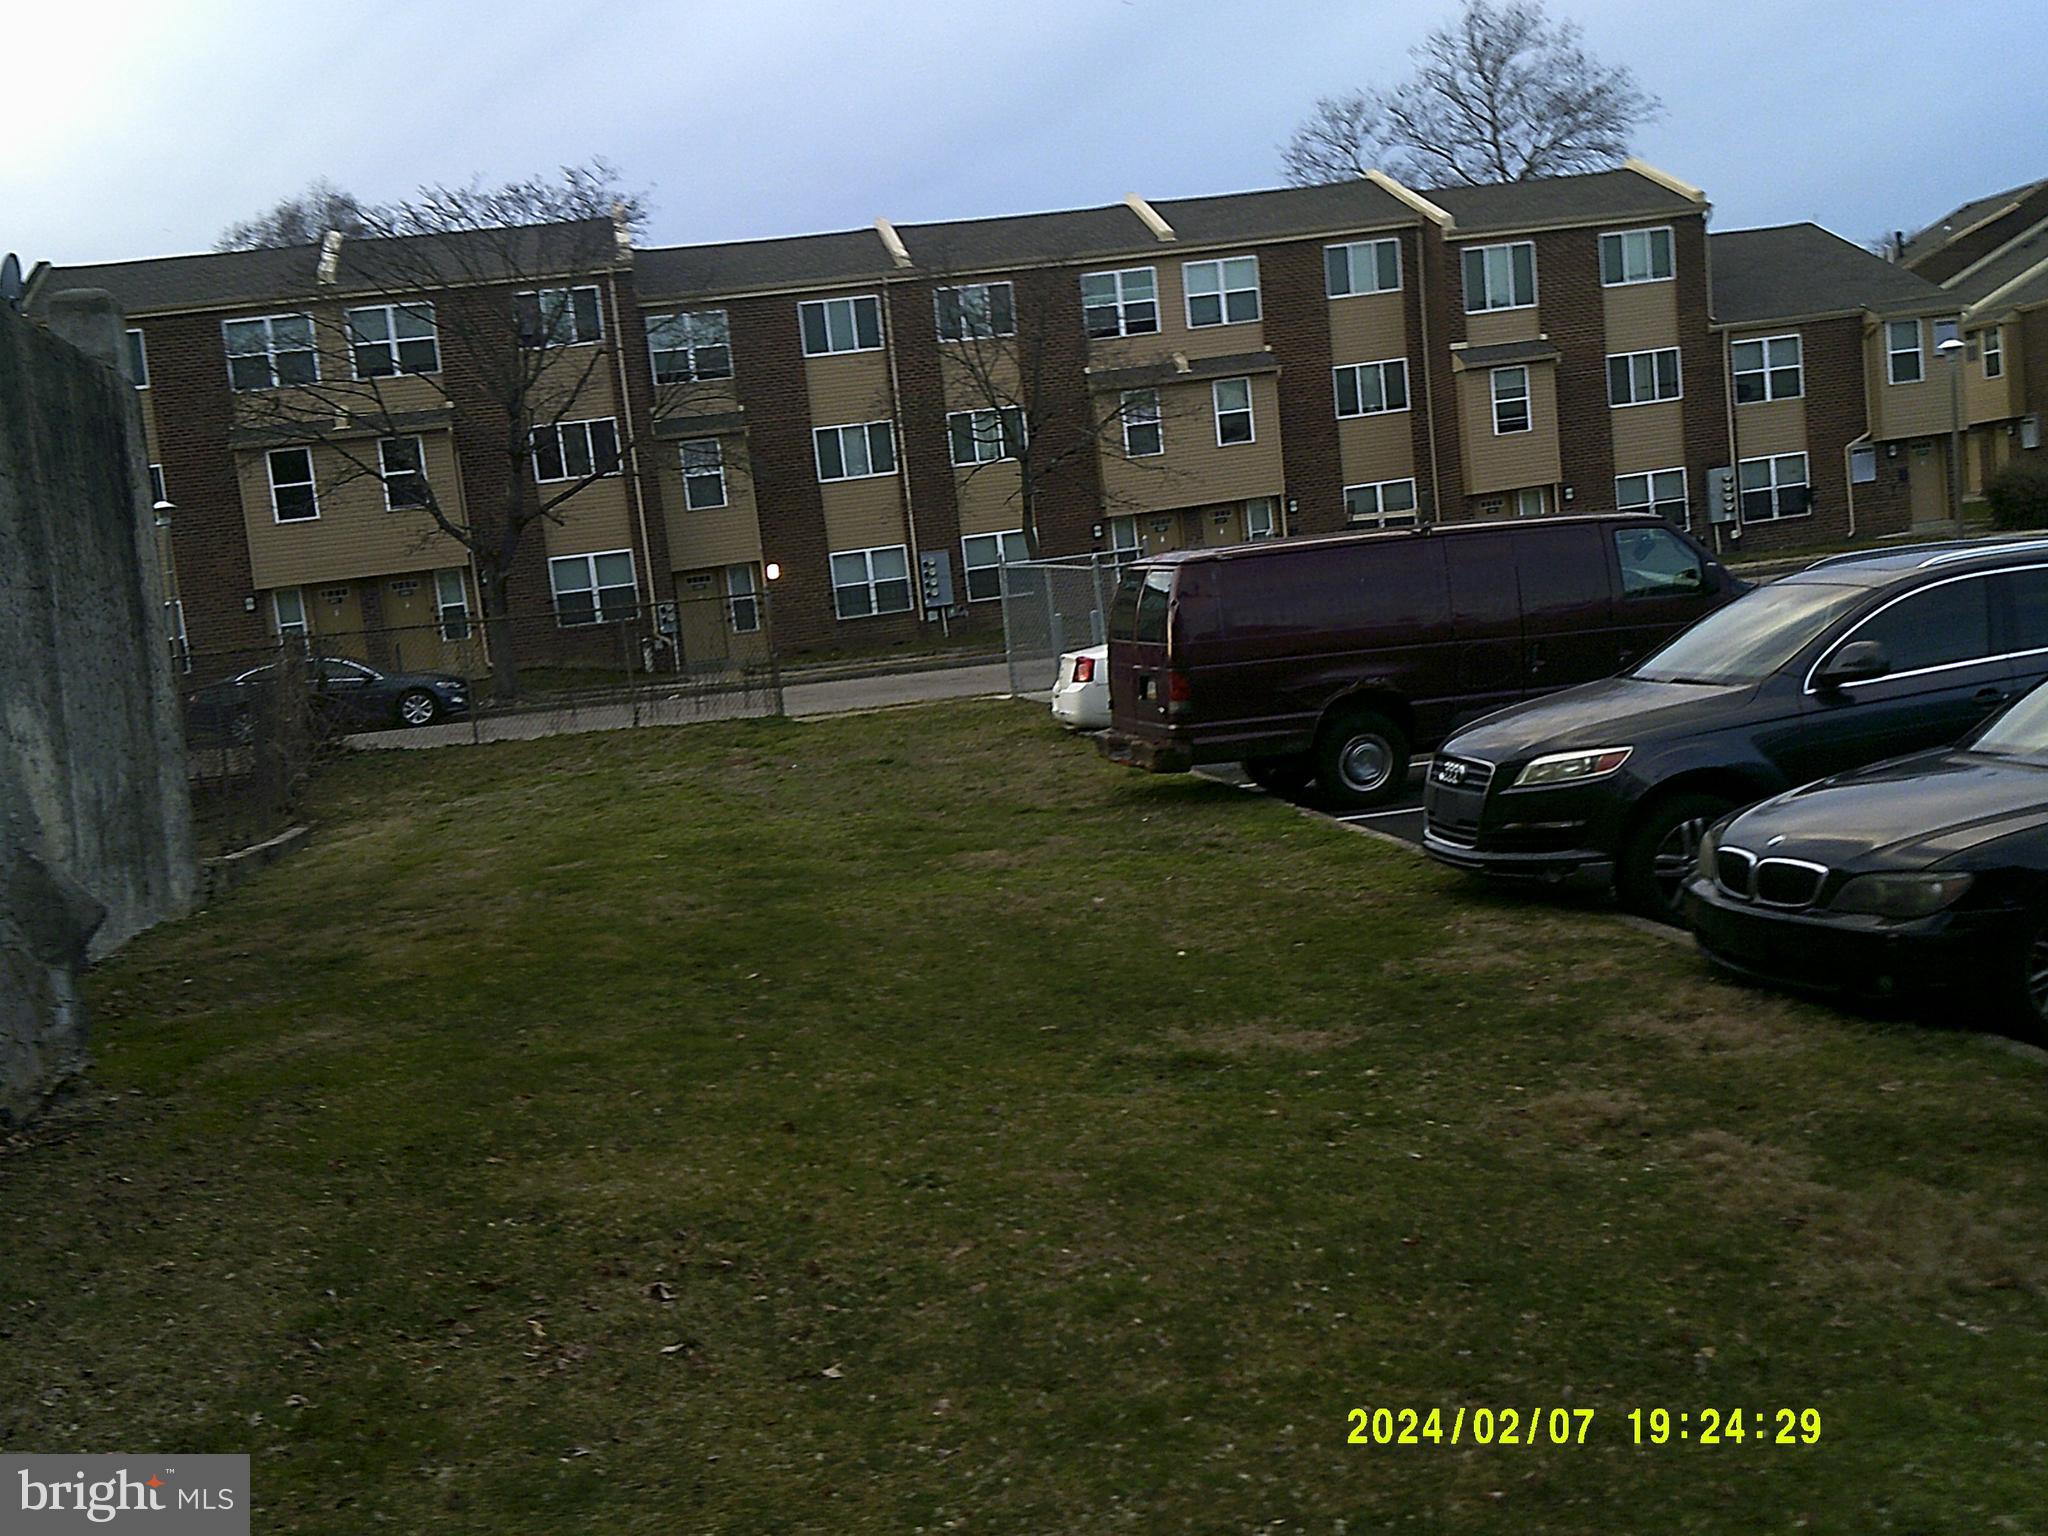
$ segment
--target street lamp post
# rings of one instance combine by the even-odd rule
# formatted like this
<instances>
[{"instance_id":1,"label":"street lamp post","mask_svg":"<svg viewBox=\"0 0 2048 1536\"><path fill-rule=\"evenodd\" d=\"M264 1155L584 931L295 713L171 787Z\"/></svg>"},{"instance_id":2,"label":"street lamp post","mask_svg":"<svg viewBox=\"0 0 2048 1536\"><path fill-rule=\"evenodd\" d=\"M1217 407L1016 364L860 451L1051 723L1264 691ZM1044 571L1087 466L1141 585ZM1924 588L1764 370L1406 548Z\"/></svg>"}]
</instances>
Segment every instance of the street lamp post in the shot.
<instances>
[{"instance_id":1,"label":"street lamp post","mask_svg":"<svg viewBox=\"0 0 2048 1536\"><path fill-rule=\"evenodd\" d=\"M1961 500L1962 494L1961 440L1962 418L1962 359L1966 348L1959 332L1938 343L1935 350L1948 361L1950 375L1952 415L1949 459L1950 505L1953 531L1959 536L1962 532Z\"/></svg>"}]
</instances>

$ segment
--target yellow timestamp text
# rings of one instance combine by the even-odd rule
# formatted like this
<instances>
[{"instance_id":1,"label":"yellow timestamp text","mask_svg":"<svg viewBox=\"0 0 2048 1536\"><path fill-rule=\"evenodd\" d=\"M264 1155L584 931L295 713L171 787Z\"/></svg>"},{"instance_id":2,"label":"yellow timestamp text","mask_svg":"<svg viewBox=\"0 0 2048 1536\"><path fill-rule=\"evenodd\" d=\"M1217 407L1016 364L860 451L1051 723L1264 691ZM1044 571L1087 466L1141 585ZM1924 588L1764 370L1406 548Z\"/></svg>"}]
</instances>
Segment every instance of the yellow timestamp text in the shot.
<instances>
[{"instance_id":1,"label":"yellow timestamp text","mask_svg":"<svg viewBox=\"0 0 2048 1536\"><path fill-rule=\"evenodd\" d=\"M1424 1408L1383 1406L1349 1408L1347 1443L1380 1447L1419 1445L1486 1446L1584 1446L1595 1432L1597 1412L1594 1408L1457 1406ZM1821 1413L1817 1408L1672 1408L1628 1409L1624 1415L1635 1446L1814 1446L1822 1439Z\"/></svg>"},{"instance_id":2,"label":"yellow timestamp text","mask_svg":"<svg viewBox=\"0 0 2048 1536\"><path fill-rule=\"evenodd\" d=\"M1815 1445L1821 1440L1821 1416L1818 1408L1722 1409L1709 1408L1678 1410L1661 1408L1630 1410L1627 1415L1635 1445L1667 1445L1675 1442L1708 1445L1738 1445L1754 1442L1770 1445Z\"/></svg>"}]
</instances>

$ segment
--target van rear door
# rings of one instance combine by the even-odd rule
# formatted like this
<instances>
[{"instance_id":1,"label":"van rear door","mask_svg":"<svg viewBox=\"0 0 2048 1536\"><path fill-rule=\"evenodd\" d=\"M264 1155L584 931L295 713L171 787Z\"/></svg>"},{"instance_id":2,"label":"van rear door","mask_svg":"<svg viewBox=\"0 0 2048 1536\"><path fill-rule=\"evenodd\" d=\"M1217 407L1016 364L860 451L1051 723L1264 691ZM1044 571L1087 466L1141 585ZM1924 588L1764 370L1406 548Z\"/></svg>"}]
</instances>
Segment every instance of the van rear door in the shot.
<instances>
[{"instance_id":1,"label":"van rear door","mask_svg":"<svg viewBox=\"0 0 2048 1536\"><path fill-rule=\"evenodd\" d=\"M1123 568L1110 614L1110 691L1112 718L1116 727L1126 730L1164 725L1167 719L1167 653L1168 621L1177 567L1134 564Z\"/></svg>"}]
</instances>

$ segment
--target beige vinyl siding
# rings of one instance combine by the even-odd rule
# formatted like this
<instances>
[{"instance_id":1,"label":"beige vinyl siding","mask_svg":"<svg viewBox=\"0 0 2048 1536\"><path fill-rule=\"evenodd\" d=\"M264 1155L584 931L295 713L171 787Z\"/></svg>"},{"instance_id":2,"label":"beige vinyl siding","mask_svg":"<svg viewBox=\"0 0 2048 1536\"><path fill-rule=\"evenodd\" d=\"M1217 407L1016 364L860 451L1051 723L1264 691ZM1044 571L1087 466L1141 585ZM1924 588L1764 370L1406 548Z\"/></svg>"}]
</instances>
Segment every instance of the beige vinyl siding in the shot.
<instances>
[{"instance_id":1,"label":"beige vinyl siding","mask_svg":"<svg viewBox=\"0 0 2048 1536\"><path fill-rule=\"evenodd\" d=\"M1106 506L1111 515L1280 494L1284 484L1276 376L1269 374L1251 376L1255 442L1218 447L1210 380L1159 386L1165 454L1131 460L1123 456L1120 430L1113 425L1102 434L1101 467ZM1097 397L1097 413L1111 413L1117 405L1113 395Z\"/></svg>"},{"instance_id":2,"label":"beige vinyl siding","mask_svg":"<svg viewBox=\"0 0 2048 1536\"><path fill-rule=\"evenodd\" d=\"M1456 380L1467 493L1476 495L1556 482L1561 478L1554 365L1547 363L1528 364L1532 431L1501 436L1493 432L1491 369L1481 368L1458 372Z\"/></svg>"},{"instance_id":3,"label":"beige vinyl siding","mask_svg":"<svg viewBox=\"0 0 2048 1536\"><path fill-rule=\"evenodd\" d=\"M1343 484L1349 486L1415 476L1412 431L1413 419L1410 411L1341 419L1337 426Z\"/></svg>"},{"instance_id":4,"label":"beige vinyl siding","mask_svg":"<svg viewBox=\"0 0 2048 1536\"><path fill-rule=\"evenodd\" d=\"M1530 307L1465 315L1466 339L1472 347L1489 346L1508 342L1536 340L1541 337L1540 308ZM1541 276L1539 271L1538 280L1539 302L1541 295Z\"/></svg>"},{"instance_id":5,"label":"beige vinyl siding","mask_svg":"<svg viewBox=\"0 0 2048 1536\"><path fill-rule=\"evenodd\" d=\"M1602 288L1606 351L1611 354L1680 346L1676 281L1657 281Z\"/></svg>"},{"instance_id":6,"label":"beige vinyl siding","mask_svg":"<svg viewBox=\"0 0 2048 1536\"><path fill-rule=\"evenodd\" d=\"M260 589L339 582L358 577L412 572L427 567L466 565L469 557L461 544L438 530L426 512L386 510L381 479L358 468L335 445L315 445L312 455L320 513L318 519L277 523L273 513L265 449L241 449L236 456L253 583ZM444 432L421 434L426 471L444 505L460 506L460 483L450 436ZM348 452L374 464L377 442L368 438L350 443Z\"/></svg>"},{"instance_id":7,"label":"beige vinyl siding","mask_svg":"<svg viewBox=\"0 0 2048 1536\"><path fill-rule=\"evenodd\" d=\"M1408 355L1405 293L1397 291L1331 299L1328 303L1333 363L1373 361Z\"/></svg>"},{"instance_id":8,"label":"beige vinyl siding","mask_svg":"<svg viewBox=\"0 0 2048 1536\"><path fill-rule=\"evenodd\" d=\"M1686 463L1683 400L1672 400L1610 411L1615 472L1621 474L1673 467Z\"/></svg>"},{"instance_id":9,"label":"beige vinyl siding","mask_svg":"<svg viewBox=\"0 0 2048 1536\"><path fill-rule=\"evenodd\" d=\"M2003 327L2003 373L2001 377L1986 380L1983 373L1982 344L1985 336L1994 328L1986 327L1965 333L1976 355L1965 359L1964 388L1965 420L1971 423L2000 421L2022 414L2019 375L2018 334L2016 327Z\"/></svg>"},{"instance_id":10,"label":"beige vinyl siding","mask_svg":"<svg viewBox=\"0 0 2048 1536\"><path fill-rule=\"evenodd\" d=\"M626 479L623 474L591 481L557 509L561 523L545 522L547 554L551 557L638 548ZM639 570L636 553L636 577L644 586L645 573ZM550 494L550 485L539 487L544 498ZM564 487L558 485L551 488L557 492Z\"/></svg>"},{"instance_id":11,"label":"beige vinyl siding","mask_svg":"<svg viewBox=\"0 0 2048 1536\"><path fill-rule=\"evenodd\" d=\"M956 470L956 491L960 530L963 535L1009 531L1019 528L1023 523L1018 466L1014 463L1001 461L982 465L970 475L966 469Z\"/></svg>"},{"instance_id":12,"label":"beige vinyl siding","mask_svg":"<svg viewBox=\"0 0 2048 1536\"><path fill-rule=\"evenodd\" d=\"M1012 338L958 343L940 343L939 350L941 379L947 411L986 409L1021 403L1018 345L1035 346L1027 337L1022 343Z\"/></svg>"},{"instance_id":13,"label":"beige vinyl siding","mask_svg":"<svg viewBox=\"0 0 2048 1536\"><path fill-rule=\"evenodd\" d=\"M1881 319L1865 337L1866 370L1872 409L1873 434L1881 439L1948 432L1954 415L1951 397L1950 365L1934 351L1933 317L1918 317L1924 378L1919 383L1895 385L1888 381L1888 322Z\"/></svg>"},{"instance_id":14,"label":"beige vinyl siding","mask_svg":"<svg viewBox=\"0 0 2048 1536\"><path fill-rule=\"evenodd\" d=\"M1260 321L1188 329L1181 267L1184 262L1258 254L1249 250L1224 250L1191 254L1176 250L1089 263L1072 269L1071 278L1077 289L1083 273L1149 267L1155 269L1161 329L1155 334L1089 341L1089 367L1100 370L1133 366L1161 360L1176 352L1195 358L1257 352L1266 347L1262 321L1269 303L1267 264L1260 262Z\"/></svg>"},{"instance_id":15,"label":"beige vinyl siding","mask_svg":"<svg viewBox=\"0 0 2048 1536\"><path fill-rule=\"evenodd\" d=\"M886 350L811 357L805 360L805 373L812 425L816 427L891 419L894 414Z\"/></svg>"},{"instance_id":16,"label":"beige vinyl siding","mask_svg":"<svg viewBox=\"0 0 2048 1536\"><path fill-rule=\"evenodd\" d=\"M907 532L899 481L896 475L829 483L820 486L829 550L838 551L907 543Z\"/></svg>"},{"instance_id":17,"label":"beige vinyl siding","mask_svg":"<svg viewBox=\"0 0 2048 1536\"><path fill-rule=\"evenodd\" d=\"M726 507L692 510L687 507L677 442L654 443L649 450L659 457L659 477L672 569L679 571L760 560L761 551L757 509L745 435L736 433L717 436L723 452Z\"/></svg>"},{"instance_id":18,"label":"beige vinyl siding","mask_svg":"<svg viewBox=\"0 0 2048 1536\"><path fill-rule=\"evenodd\" d=\"M1806 451L1805 399L1801 397L1771 402L1759 402L1737 406L1735 413L1737 459Z\"/></svg>"}]
</instances>

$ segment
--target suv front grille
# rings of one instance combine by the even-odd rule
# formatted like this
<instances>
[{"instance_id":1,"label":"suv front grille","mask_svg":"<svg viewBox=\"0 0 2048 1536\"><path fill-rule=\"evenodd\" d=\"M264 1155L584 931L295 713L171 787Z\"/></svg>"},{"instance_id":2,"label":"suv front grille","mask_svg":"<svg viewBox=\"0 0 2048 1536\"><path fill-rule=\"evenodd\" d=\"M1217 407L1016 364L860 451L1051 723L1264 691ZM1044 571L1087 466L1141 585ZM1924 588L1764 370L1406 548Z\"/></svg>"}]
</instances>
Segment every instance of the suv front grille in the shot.
<instances>
[{"instance_id":1,"label":"suv front grille","mask_svg":"<svg viewBox=\"0 0 2048 1536\"><path fill-rule=\"evenodd\" d=\"M1483 794L1489 786L1494 773L1494 765L1480 760L1439 755L1433 760L1430 773L1431 781L1446 788L1461 789Z\"/></svg>"}]
</instances>

